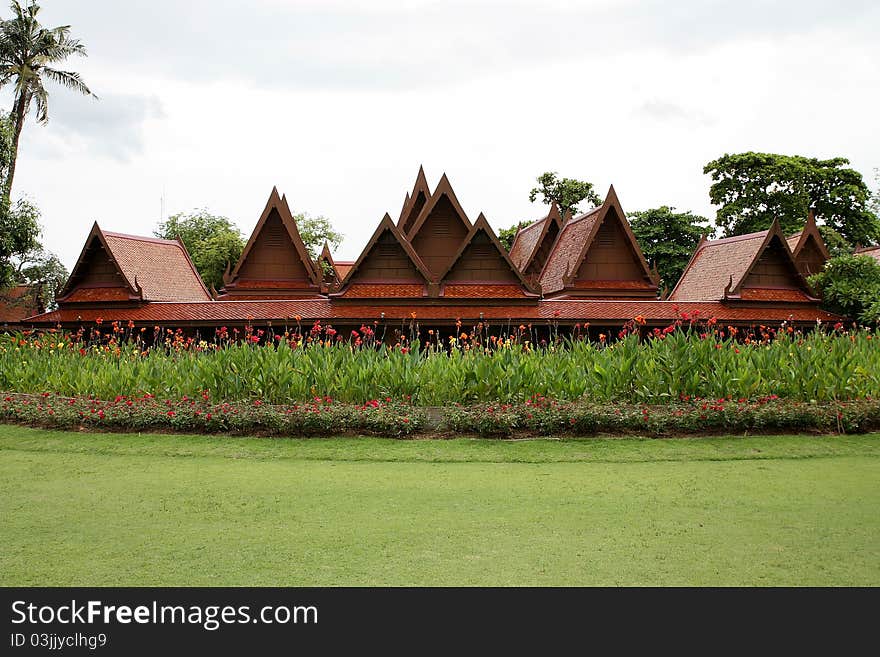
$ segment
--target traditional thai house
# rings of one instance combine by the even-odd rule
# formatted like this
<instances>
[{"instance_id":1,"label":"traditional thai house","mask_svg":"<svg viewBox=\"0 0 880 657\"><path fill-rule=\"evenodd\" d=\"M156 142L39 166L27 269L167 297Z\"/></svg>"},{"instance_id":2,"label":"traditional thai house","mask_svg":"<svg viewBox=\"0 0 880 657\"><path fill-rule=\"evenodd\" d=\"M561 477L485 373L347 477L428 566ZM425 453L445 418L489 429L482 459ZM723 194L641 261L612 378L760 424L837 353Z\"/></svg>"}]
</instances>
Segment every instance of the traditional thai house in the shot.
<instances>
[{"instance_id":1,"label":"traditional thai house","mask_svg":"<svg viewBox=\"0 0 880 657\"><path fill-rule=\"evenodd\" d=\"M17 285L4 289L0 289L0 331L15 331L27 328L25 319L44 312L44 307L42 299L42 285Z\"/></svg>"},{"instance_id":2,"label":"traditional thai house","mask_svg":"<svg viewBox=\"0 0 880 657\"><path fill-rule=\"evenodd\" d=\"M412 300L425 298L432 294L436 296L436 285L430 272L414 249L387 214L386 214L360 255L340 283L339 290L329 295L334 300L377 299Z\"/></svg>"},{"instance_id":3,"label":"traditional thai house","mask_svg":"<svg viewBox=\"0 0 880 657\"><path fill-rule=\"evenodd\" d=\"M590 325L591 331L614 330L638 316L649 326L661 327L685 316L713 317L726 324L748 325L786 321L808 325L837 318L821 311L777 225L760 234L710 242L702 241L669 302L657 299L657 274L649 269L612 186L602 205L572 218L552 206L546 216L519 231L508 254L483 214L471 224L444 173L432 193L422 168L396 222L386 213L355 262L335 261L326 244L316 262L310 258L285 198L274 189L238 262L226 272L224 289L213 301L199 279L181 243L103 233L95 226L60 301L59 310L27 319L34 326L76 327L100 318L126 320L142 326L190 327L205 330L249 324L277 328L332 323L337 330L358 329L364 324L389 327L393 333L434 328L446 334L459 327L531 325L542 330ZM795 245L801 253L812 254L812 230Z\"/></svg>"},{"instance_id":4,"label":"traditional thai house","mask_svg":"<svg viewBox=\"0 0 880 657\"><path fill-rule=\"evenodd\" d=\"M405 236L428 269L435 276L443 272L448 268L452 258L472 228L472 225L455 195L447 176L443 174L436 188L419 213Z\"/></svg>"},{"instance_id":5,"label":"traditional thai house","mask_svg":"<svg viewBox=\"0 0 880 657\"><path fill-rule=\"evenodd\" d=\"M702 239L676 286L669 297L669 301L719 301L729 306L788 308L815 308L819 300L796 263L778 222L774 220L770 230L716 240Z\"/></svg>"},{"instance_id":6,"label":"traditional thai house","mask_svg":"<svg viewBox=\"0 0 880 657\"><path fill-rule=\"evenodd\" d=\"M804 229L800 232L787 238L787 242L799 271L805 276L809 276L821 272L830 256L824 241L817 227L814 214L811 209Z\"/></svg>"},{"instance_id":7,"label":"traditional thai house","mask_svg":"<svg viewBox=\"0 0 880 657\"><path fill-rule=\"evenodd\" d=\"M119 309L135 307L152 302L203 302L211 300L211 296L199 276L182 242L178 240L170 240L104 231L95 222L67 282L56 298L60 308L66 310L97 308Z\"/></svg>"},{"instance_id":8,"label":"traditional thai house","mask_svg":"<svg viewBox=\"0 0 880 657\"><path fill-rule=\"evenodd\" d=\"M541 290L545 298L657 299L658 293L658 276L649 268L621 207L613 185L601 206L571 218L565 223L549 254L540 276Z\"/></svg>"},{"instance_id":9,"label":"traditional thai house","mask_svg":"<svg viewBox=\"0 0 880 657\"><path fill-rule=\"evenodd\" d=\"M321 294L325 274L318 264L313 262L301 237L285 197L280 197L277 188L273 188L265 207L235 267L224 275L224 289L217 298L221 300L256 300L314 298Z\"/></svg>"}]
</instances>

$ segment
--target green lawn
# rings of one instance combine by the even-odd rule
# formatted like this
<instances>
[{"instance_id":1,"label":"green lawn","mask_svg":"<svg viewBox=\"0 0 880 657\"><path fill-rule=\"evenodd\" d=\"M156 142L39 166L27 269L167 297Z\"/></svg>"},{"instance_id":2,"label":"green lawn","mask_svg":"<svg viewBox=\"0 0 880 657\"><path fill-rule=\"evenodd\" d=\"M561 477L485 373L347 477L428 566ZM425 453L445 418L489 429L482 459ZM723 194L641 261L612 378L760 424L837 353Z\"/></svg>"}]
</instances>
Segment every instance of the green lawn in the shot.
<instances>
[{"instance_id":1,"label":"green lawn","mask_svg":"<svg viewBox=\"0 0 880 657\"><path fill-rule=\"evenodd\" d=\"M204 436L62 433L0 425L0 585L595 585L880 585L880 436L710 438L670 440L614 439L506 442L485 440L401 441L377 439L254 439Z\"/></svg>"}]
</instances>

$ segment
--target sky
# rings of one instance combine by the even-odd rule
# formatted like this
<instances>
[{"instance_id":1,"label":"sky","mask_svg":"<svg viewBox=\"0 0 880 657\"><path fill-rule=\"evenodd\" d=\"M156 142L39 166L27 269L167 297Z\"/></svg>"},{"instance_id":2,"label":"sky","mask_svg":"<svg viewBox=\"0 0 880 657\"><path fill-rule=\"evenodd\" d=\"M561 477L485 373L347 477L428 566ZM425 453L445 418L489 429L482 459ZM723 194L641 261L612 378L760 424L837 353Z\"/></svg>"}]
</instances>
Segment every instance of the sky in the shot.
<instances>
[{"instance_id":1,"label":"sky","mask_svg":"<svg viewBox=\"0 0 880 657\"><path fill-rule=\"evenodd\" d=\"M249 236L274 185L286 195L293 211L326 216L345 237L336 259L355 259L386 211L396 220L421 164L433 188L445 171L471 221L482 211L496 230L541 215L543 206L527 199L537 176L545 171L592 182L602 197L612 183L626 212L667 205L715 219L702 166L725 153L759 151L825 157L844 156L873 184L873 170L880 165L880 4L874 0L624 0L513 2L489 1L195 0L42 0L41 21L48 27L67 23L88 48L88 57L71 59L63 68L80 71L98 101L49 85L49 124L41 127L30 116L23 133L13 195L30 197L42 211L44 245L72 267L94 220L107 230L150 235L163 217L201 207L230 218ZM11 92L4 90L0 101L11 107Z\"/></svg>"}]
</instances>

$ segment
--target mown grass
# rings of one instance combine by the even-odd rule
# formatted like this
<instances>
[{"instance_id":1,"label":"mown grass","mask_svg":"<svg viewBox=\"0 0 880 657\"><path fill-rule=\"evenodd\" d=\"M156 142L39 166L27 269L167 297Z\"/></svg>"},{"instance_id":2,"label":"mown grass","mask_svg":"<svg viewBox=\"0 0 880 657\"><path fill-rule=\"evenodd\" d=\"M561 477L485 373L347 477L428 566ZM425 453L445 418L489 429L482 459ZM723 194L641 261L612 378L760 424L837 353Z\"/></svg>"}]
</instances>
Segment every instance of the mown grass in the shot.
<instances>
[{"instance_id":1,"label":"mown grass","mask_svg":"<svg viewBox=\"0 0 880 657\"><path fill-rule=\"evenodd\" d=\"M402 441L378 439L256 439L210 436L62 433L0 425L0 585L780 585L879 585L880 573L880 434L853 436L781 436L668 440L622 439L495 441L460 439L445 441Z\"/></svg>"}]
</instances>

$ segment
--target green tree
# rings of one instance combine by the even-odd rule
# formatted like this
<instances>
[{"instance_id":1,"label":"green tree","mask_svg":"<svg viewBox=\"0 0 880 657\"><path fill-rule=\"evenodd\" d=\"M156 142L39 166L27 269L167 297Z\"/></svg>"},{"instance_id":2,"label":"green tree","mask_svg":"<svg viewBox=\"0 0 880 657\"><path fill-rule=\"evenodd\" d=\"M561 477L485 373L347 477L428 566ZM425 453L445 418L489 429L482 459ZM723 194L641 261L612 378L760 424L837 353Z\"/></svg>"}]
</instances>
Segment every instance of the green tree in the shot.
<instances>
[{"instance_id":1,"label":"green tree","mask_svg":"<svg viewBox=\"0 0 880 657\"><path fill-rule=\"evenodd\" d=\"M56 296L68 279L69 273L56 254L46 251L41 247L25 254L18 261L17 284L39 285L41 289L43 306L49 311L56 307Z\"/></svg>"},{"instance_id":2,"label":"green tree","mask_svg":"<svg viewBox=\"0 0 880 657\"><path fill-rule=\"evenodd\" d=\"M512 226L498 231L497 236L500 242L508 252L509 252L513 244L515 236L520 229L533 223L532 221L524 220Z\"/></svg>"},{"instance_id":3,"label":"green tree","mask_svg":"<svg viewBox=\"0 0 880 657\"><path fill-rule=\"evenodd\" d=\"M303 241L312 259L317 259L325 241L329 244L332 250L336 249L342 242L345 236L334 229L329 219L323 216L312 217L306 213L301 213L293 216Z\"/></svg>"},{"instance_id":4,"label":"green tree","mask_svg":"<svg viewBox=\"0 0 880 657\"><path fill-rule=\"evenodd\" d=\"M835 230L827 225L819 225L818 230L828 250L831 257L835 257L841 255L847 255L853 253L853 245Z\"/></svg>"},{"instance_id":5,"label":"green tree","mask_svg":"<svg viewBox=\"0 0 880 657\"><path fill-rule=\"evenodd\" d=\"M0 204L0 269L0 289L19 283L19 266L23 256L40 248L39 239L40 235L39 212L35 206L25 199L21 199L12 205Z\"/></svg>"},{"instance_id":6,"label":"green tree","mask_svg":"<svg viewBox=\"0 0 880 657\"><path fill-rule=\"evenodd\" d=\"M9 202L16 165L20 137L26 116L35 103L38 123L45 124L48 120L48 93L43 82L49 81L86 95L94 96L78 73L56 69L50 65L62 62L72 55L86 56L85 48L78 39L71 38L69 25L47 28L43 27L38 21L39 5L33 0L29 0L23 5L17 0L13 0L11 4L12 18L0 21L0 87L13 83L14 101L11 116L13 128L11 154L1 196Z\"/></svg>"},{"instance_id":7,"label":"green tree","mask_svg":"<svg viewBox=\"0 0 880 657\"><path fill-rule=\"evenodd\" d=\"M180 239L186 247L198 272L206 286L220 290L223 285L223 274L228 264L234 264L241 254L245 241L236 226L226 217L212 215L207 209L201 209L186 213L180 213L173 215L159 225L154 234L158 237L166 239Z\"/></svg>"},{"instance_id":8,"label":"green tree","mask_svg":"<svg viewBox=\"0 0 880 657\"><path fill-rule=\"evenodd\" d=\"M706 218L689 212L675 212L675 208L670 206L663 206L656 208L632 213L629 219L631 227L647 260L655 264L661 277L660 287L670 289L676 284L695 249L702 235L711 232Z\"/></svg>"},{"instance_id":9,"label":"green tree","mask_svg":"<svg viewBox=\"0 0 880 657\"><path fill-rule=\"evenodd\" d=\"M801 230L810 208L814 208L818 219L835 230L850 243L870 243L880 237L880 219L868 208L869 190L860 173L847 167L849 160L841 157L823 160L798 156L748 152L737 154L727 154L705 165L704 173L711 174L710 201L719 207L715 223L728 236L760 231L769 227L774 218L778 218L784 232L790 234Z\"/></svg>"},{"instance_id":10,"label":"green tree","mask_svg":"<svg viewBox=\"0 0 880 657\"><path fill-rule=\"evenodd\" d=\"M831 259L827 262L824 271L809 277L809 283L823 295L823 306L830 311L847 316L864 324L880 324L880 264L870 256L843 255Z\"/></svg>"},{"instance_id":11,"label":"green tree","mask_svg":"<svg viewBox=\"0 0 880 657\"><path fill-rule=\"evenodd\" d=\"M534 202L540 193L542 197L542 202L548 205L555 201L562 214L569 210L573 215L579 212L578 204L585 200L593 207L600 205L602 200L595 191L593 183L567 178L559 178L557 172L545 172L537 178L538 186L532 189L529 195L529 201Z\"/></svg>"}]
</instances>

